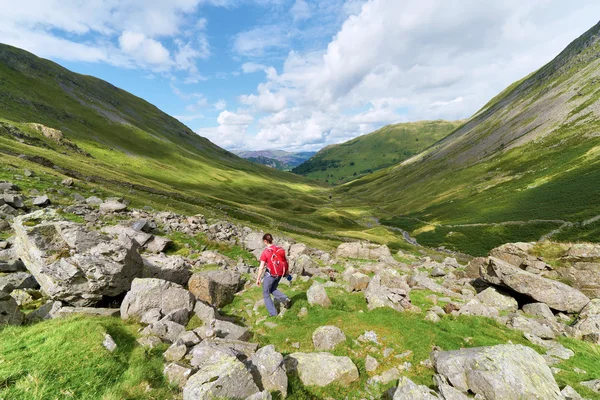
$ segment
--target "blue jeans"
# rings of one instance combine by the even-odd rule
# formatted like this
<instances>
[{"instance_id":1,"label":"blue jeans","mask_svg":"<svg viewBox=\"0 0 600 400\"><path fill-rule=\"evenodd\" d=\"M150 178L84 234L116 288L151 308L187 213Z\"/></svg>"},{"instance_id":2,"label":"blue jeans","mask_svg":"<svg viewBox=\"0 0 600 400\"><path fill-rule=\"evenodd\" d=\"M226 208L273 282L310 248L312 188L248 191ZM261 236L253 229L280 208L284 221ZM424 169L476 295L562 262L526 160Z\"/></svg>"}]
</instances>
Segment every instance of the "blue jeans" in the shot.
<instances>
[{"instance_id":1,"label":"blue jeans","mask_svg":"<svg viewBox=\"0 0 600 400\"><path fill-rule=\"evenodd\" d=\"M277 311L273 302L271 295L277 300L281 303L287 301L288 297L283 293L276 289L282 277L275 277L266 272L263 281L263 296L265 305L268 311L271 316L277 316Z\"/></svg>"}]
</instances>

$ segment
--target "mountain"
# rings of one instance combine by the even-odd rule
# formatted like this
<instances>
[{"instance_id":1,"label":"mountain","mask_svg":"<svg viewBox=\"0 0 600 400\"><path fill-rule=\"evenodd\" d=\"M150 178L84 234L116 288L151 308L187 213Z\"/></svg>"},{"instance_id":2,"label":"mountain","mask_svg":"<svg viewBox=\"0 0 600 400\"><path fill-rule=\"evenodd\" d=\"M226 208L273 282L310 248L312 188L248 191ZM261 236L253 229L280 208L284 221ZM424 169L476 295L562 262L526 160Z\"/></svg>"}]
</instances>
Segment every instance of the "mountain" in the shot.
<instances>
[{"instance_id":1,"label":"mountain","mask_svg":"<svg viewBox=\"0 0 600 400\"><path fill-rule=\"evenodd\" d=\"M53 62L39 58L28 52L0 43L0 147L2 163L12 162L8 157L15 157L22 154L32 160L41 161L86 181L108 182L119 187L133 187L146 193L162 195L165 203L185 199L186 207L192 204L217 210L228 210L229 214L248 220L258 220L266 223L284 221L291 226L297 221L305 229L321 229L319 224L315 225L311 222L312 214L321 212L320 207L326 199L324 189L294 174L282 172L250 162L220 148L146 101L99 79L74 73Z\"/></svg>"},{"instance_id":2,"label":"mountain","mask_svg":"<svg viewBox=\"0 0 600 400\"><path fill-rule=\"evenodd\" d=\"M334 184L340 184L400 162L422 151L447 135L454 129L460 125L459 121L440 121L424 121L389 125L369 134L358 137L345 143L327 146L307 161L293 169L294 173L300 174L319 181Z\"/></svg>"},{"instance_id":3,"label":"mountain","mask_svg":"<svg viewBox=\"0 0 600 400\"><path fill-rule=\"evenodd\" d=\"M288 152L281 150L260 150L256 151L241 151L235 152L238 156L249 160L256 163L269 166L269 167L281 170L288 171L301 164L307 160L315 154L315 152Z\"/></svg>"},{"instance_id":4,"label":"mountain","mask_svg":"<svg viewBox=\"0 0 600 400\"><path fill-rule=\"evenodd\" d=\"M420 243L458 249L474 254L484 254L497 244L516 240L527 241L547 237L563 240L581 240L598 241L600 230L600 158L600 61L600 23L573 42L553 60L537 71L508 87L451 134L422 153L392 167L352 182L339 189L338 194L348 201L347 206L370 204L384 223L409 231Z\"/></svg>"}]
</instances>

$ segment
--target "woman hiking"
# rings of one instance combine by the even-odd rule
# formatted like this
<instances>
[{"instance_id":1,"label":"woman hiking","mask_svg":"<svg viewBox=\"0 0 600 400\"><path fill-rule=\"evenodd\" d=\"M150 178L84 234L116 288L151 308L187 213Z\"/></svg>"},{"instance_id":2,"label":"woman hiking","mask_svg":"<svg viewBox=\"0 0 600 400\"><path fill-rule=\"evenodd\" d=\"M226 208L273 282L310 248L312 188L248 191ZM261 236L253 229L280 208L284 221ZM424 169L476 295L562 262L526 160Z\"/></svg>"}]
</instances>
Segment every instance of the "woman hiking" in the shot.
<instances>
[{"instance_id":1,"label":"woman hiking","mask_svg":"<svg viewBox=\"0 0 600 400\"><path fill-rule=\"evenodd\" d=\"M262 253L260 259L260 265L256 282L257 286L260 286L263 273L265 273L264 279L262 279L263 287L263 294L264 302L270 316L277 316L277 311L273 302L271 295L286 308L289 308L291 300L286 295L277 289L277 287L281 279L288 276L288 264L284 249L277 246L273 245L273 237L270 233L266 233L263 237L263 242L266 247Z\"/></svg>"}]
</instances>

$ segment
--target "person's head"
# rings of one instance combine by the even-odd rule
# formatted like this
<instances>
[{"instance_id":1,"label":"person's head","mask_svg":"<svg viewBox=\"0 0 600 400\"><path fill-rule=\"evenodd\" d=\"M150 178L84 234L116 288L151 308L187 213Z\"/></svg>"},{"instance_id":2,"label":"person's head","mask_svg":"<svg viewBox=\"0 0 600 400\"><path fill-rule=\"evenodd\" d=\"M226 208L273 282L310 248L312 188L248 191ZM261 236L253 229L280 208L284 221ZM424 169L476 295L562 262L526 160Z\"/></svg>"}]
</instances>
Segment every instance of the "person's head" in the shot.
<instances>
[{"instance_id":1,"label":"person's head","mask_svg":"<svg viewBox=\"0 0 600 400\"><path fill-rule=\"evenodd\" d=\"M266 233L265 235L264 233L262 240L263 238L263 243L267 246L273 244L273 237L270 233Z\"/></svg>"}]
</instances>

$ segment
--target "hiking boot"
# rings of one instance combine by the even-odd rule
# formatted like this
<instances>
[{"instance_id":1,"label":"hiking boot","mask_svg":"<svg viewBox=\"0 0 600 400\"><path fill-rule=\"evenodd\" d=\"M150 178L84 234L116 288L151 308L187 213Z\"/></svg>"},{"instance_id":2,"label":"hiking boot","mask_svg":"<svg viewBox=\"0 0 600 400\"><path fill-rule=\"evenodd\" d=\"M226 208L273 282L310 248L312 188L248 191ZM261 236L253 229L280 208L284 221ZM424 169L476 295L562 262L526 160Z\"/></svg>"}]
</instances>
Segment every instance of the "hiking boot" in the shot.
<instances>
[{"instance_id":1,"label":"hiking boot","mask_svg":"<svg viewBox=\"0 0 600 400\"><path fill-rule=\"evenodd\" d=\"M287 298L282 304L285 309L290 309L291 305L291 299L289 298Z\"/></svg>"}]
</instances>

